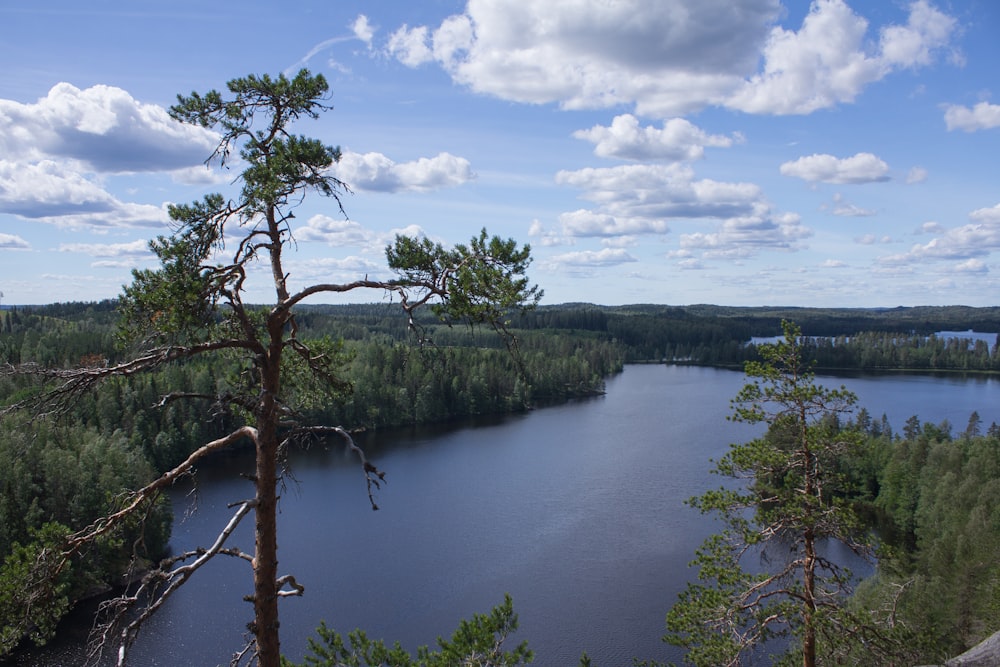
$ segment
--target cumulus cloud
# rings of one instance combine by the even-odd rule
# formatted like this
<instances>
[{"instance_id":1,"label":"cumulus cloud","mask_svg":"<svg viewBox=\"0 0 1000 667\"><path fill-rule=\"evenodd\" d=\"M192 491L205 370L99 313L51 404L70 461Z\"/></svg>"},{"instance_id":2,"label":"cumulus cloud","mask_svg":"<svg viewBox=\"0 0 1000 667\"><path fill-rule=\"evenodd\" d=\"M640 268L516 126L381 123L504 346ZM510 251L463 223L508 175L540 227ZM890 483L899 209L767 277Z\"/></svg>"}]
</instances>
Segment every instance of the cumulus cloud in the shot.
<instances>
[{"instance_id":1,"label":"cumulus cloud","mask_svg":"<svg viewBox=\"0 0 1000 667\"><path fill-rule=\"evenodd\" d=\"M407 66L415 67L433 60L433 49L428 45L429 31L426 26L412 28L404 24L391 35L386 48L391 55Z\"/></svg>"},{"instance_id":2,"label":"cumulus cloud","mask_svg":"<svg viewBox=\"0 0 1000 667\"><path fill-rule=\"evenodd\" d=\"M946 126L949 131L957 129L969 132L1000 127L1000 105L991 104L987 102L980 102L971 108L957 105L948 105L944 115Z\"/></svg>"},{"instance_id":3,"label":"cumulus cloud","mask_svg":"<svg viewBox=\"0 0 1000 667\"><path fill-rule=\"evenodd\" d=\"M303 241L323 242L336 247L351 246L370 248L379 242L376 234L354 221L341 219L336 219L323 215L315 215L308 220L307 224L296 229L294 234L298 240Z\"/></svg>"},{"instance_id":4,"label":"cumulus cloud","mask_svg":"<svg viewBox=\"0 0 1000 667\"><path fill-rule=\"evenodd\" d=\"M984 257L1000 249L1000 208L996 207L990 209L981 209L970 214L970 218L977 222L939 231L940 235L926 243L913 245L908 252L880 257L879 262L885 265L894 265L909 264L920 261L963 261Z\"/></svg>"},{"instance_id":5,"label":"cumulus cloud","mask_svg":"<svg viewBox=\"0 0 1000 667\"><path fill-rule=\"evenodd\" d=\"M120 258L124 257L139 258L154 258L153 254L149 249L147 240L137 240L130 242L107 244L81 243L64 243L59 246L59 251L86 254L94 257L107 258Z\"/></svg>"},{"instance_id":6,"label":"cumulus cloud","mask_svg":"<svg viewBox=\"0 0 1000 667\"><path fill-rule=\"evenodd\" d=\"M618 237L627 235L646 234L663 234L668 232L669 228L664 220L656 220L632 218L618 219L613 216L596 212L589 210L581 209L576 211L561 214L559 218L564 235L575 237Z\"/></svg>"},{"instance_id":7,"label":"cumulus cloud","mask_svg":"<svg viewBox=\"0 0 1000 667\"><path fill-rule=\"evenodd\" d=\"M30 244L19 236L4 233L0 233L0 250L25 250L30 249Z\"/></svg>"},{"instance_id":8,"label":"cumulus cloud","mask_svg":"<svg viewBox=\"0 0 1000 667\"><path fill-rule=\"evenodd\" d=\"M800 217L796 214L770 215L763 209L758 214L738 217L725 220L719 230L712 233L698 233L681 235L680 245L684 249L691 250L696 249L702 251L703 258L718 259L733 259L753 256L764 250L795 250L799 248L801 240L812 236L813 231L802 225Z\"/></svg>"},{"instance_id":9,"label":"cumulus cloud","mask_svg":"<svg viewBox=\"0 0 1000 667\"><path fill-rule=\"evenodd\" d=\"M947 46L957 26L956 20L936 9L925 0L911 3L907 25L891 25L882 27L877 51L866 51L868 21L851 10L843 0L814 0L800 30L792 31L777 27L772 30L763 51L764 64L763 71L749 78L727 102L727 106L751 113L804 114L854 100L866 86L883 78L894 70L929 65L934 54Z\"/></svg>"},{"instance_id":10,"label":"cumulus cloud","mask_svg":"<svg viewBox=\"0 0 1000 667\"><path fill-rule=\"evenodd\" d=\"M641 161L648 160L690 161L704 158L704 147L730 147L734 142L733 138L721 135L710 135L685 119L675 118L665 121L661 130L652 126L640 127L638 119L629 113L614 118L610 126L597 125L587 130L576 131L572 136L595 143L595 154L601 157L618 158Z\"/></svg>"},{"instance_id":11,"label":"cumulus cloud","mask_svg":"<svg viewBox=\"0 0 1000 667\"><path fill-rule=\"evenodd\" d=\"M980 259L972 258L957 264L952 267L954 271L961 273L988 273L988 268L984 262Z\"/></svg>"},{"instance_id":12,"label":"cumulus cloud","mask_svg":"<svg viewBox=\"0 0 1000 667\"><path fill-rule=\"evenodd\" d=\"M64 165L51 160L43 160L36 163L20 163L0 159L0 212L11 213L31 218L37 218L74 213L99 213L111 211L116 206L113 198L95 183Z\"/></svg>"},{"instance_id":13,"label":"cumulus cloud","mask_svg":"<svg viewBox=\"0 0 1000 667\"><path fill-rule=\"evenodd\" d=\"M88 170L107 173L162 171L189 167L200 164L217 146L217 135L203 128L174 121L162 107L138 102L122 89L101 85L82 90L67 83L59 83L34 104L23 104L9 100L0 100L0 150L6 158L34 162L45 158L77 160Z\"/></svg>"},{"instance_id":14,"label":"cumulus cloud","mask_svg":"<svg viewBox=\"0 0 1000 667\"><path fill-rule=\"evenodd\" d=\"M708 179L696 180L690 167L675 163L667 165L625 165L608 168L590 168L574 171L559 171L556 176L556 183L580 188L584 191L583 198L596 203L601 207L600 212L622 219L637 218L656 220L675 218L727 218L750 213L763 196L755 184L721 182Z\"/></svg>"},{"instance_id":15,"label":"cumulus cloud","mask_svg":"<svg viewBox=\"0 0 1000 667\"><path fill-rule=\"evenodd\" d=\"M911 4L909 17L906 26L891 25L882 28L880 38L880 58L883 68L901 67L908 68L930 65L933 61L935 51L945 48L957 27L957 21L934 7L926 0L919 0Z\"/></svg>"},{"instance_id":16,"label":"cumulus cloud","mask_svg":"<svg viewBox=\"0 0 1000 667\"><path fill-rule=\"evenodd\" d=\"M459 83L479 92L518 102L535 103L557 102L565 108L597 108L634 103L641 114L676 115L703 105L706 100L720 100L755 66L762 41L781 10L777 0L755 0L734 5L730 0L665 0L654 3L637 0L609 3L592 0L531 0L514 4L500 0L469 2L464 12L447 18L438 28L403 26L392 35L386 50L409 67L436 61Z\"/></svg>"},{"instance_id":17,"label":"cumulus cloud","mask_svg":"<svg viewBox=\"0 0 1000 667\"><path fill-rule=\"evenodd\" d=\"M352 33L360 40L364 42L371 47L375 31L374 27L370 23L366 15L360 14L351 25Z\"/></svg>"},{"instance_id":18,"label":"cumulus cloud","mask_svg":"<svg viewBox=\"0 0 1000 667\"><path fill-rule=\"evenodd\" d=\"M1000 224L1000 203L992 207L977 209L969 214L970 219L979 222Z\"/></svg>"},{"instance_id":19,"label":"cumulus cloud","mask_svg":"<svg viewBox=\"0 0 1000 667\"><path fill-rule=\"evenodd\" d=\"M346 152L339 163L333 167L334 174L353 189L381 192L425 192L460 185L475 178L469 160L442 152L434 158L421 158L412 162L397 163L381 153L372 152L363 154Z\"/></svg>"},{"instance_id":20,"label":"cumulus cloud","mask_svg":"<svg viewBox=\"0 0 1000 667\"><path fill-rule=\"evenodd\" d=\"M796 177L813 182L823 182L837 184L857 184L887 181L889 168L885 162L871 153L860 153L848 158L840 158L827 154L815 154L782 164L779 171L784 175Z\"/></svg>"},{"instance_id":21,"label":"cumulus cloud","mask_svg":"<svg viewBox=\"0 0 1000 667\"><path fill-rule=\"evenodd\" d=\"M795 249L799 241L813 234L795 214L775 215L756 184L730 183L706 179L696 180L690 167L677 162L667 165L625 165L609 168L595 168L558 172L556 182L583 189L582 198L594 202L597 208L591 210L582 209L560 215L560 232L550 232L545 237L539 225L533 225L533 231L554 243L554 238L567 242L583 237L597 237L606 240L643 235L661 235L669 232L668 220L706 220L720 226L715 232L687 234L681 237L681 248L703 250L703 257L748 256L765 249Z\"/></svg>"},{"instance_id":22,"label":"cumulus cloud","mask_svg":"<svg viewBox=\"0 0 1000 667\"><path fill-rule=\"evenodd\" d=\"M871 209L866 209L849 202L839 193L834 195L834 200L833 204L830 208L831 212L835 215L843 217L863 217L874 216L877 212Z\"/></svg>"},{"instance_id":23,"label":"cumulus cloud","mask_svg":"<svg viewBox=\"0 0 1000 667\"><path fill-rule=\"evenodd\" d=\"M368 276L374 279L388 278L389 274L388 268L384 263L380 264L359 256L350 256L342 258L329 257L304 260L296 264L296 272L294 276L296 284L331 283L349 283L355 281L361 276Z\"/></svg>"},{"instance_id":24,"label":"cumulus cloud","mask_svg":"<svg viewBox=\"0 0 1000 667\"><path fill-rule=\"evenodd\" d=\"M458 83L475 91L522 103L556 103L572 109L633 105L637 114L667 118L714 104L753 113L802 114L853 100L866 86L899 69L929 65L948 46L958 23L925 0L911 3L906 24L882 26L877 37L870 34L868 20L854 13L843 0L814 0L799 31L776 25L783 15L779 0L624 0L613 4L597 0L531 0L514 4L501 0L477 0L436 27L402 25L388 40L386 52L411 68L435 61Z\"/></svg>"},{"instance_id":25,"label":"cumulus cloud","mask_svg":"<svg viewBox=\"0 0 1000 667\"><path fill-rule=\"evenodd\" d=\"M35 103L25 104L10 100L0 100L0 198L0 211L70 228L134 226L162 226L169 220L164 207L123 202L106 191L100 179L106 174L175 171L182 179L190 177L217 145L218 136L206 129L173 121L162 107L138 102L123 90L105 85L83 89L61 82Z\"/></svg>"},{"instance_id":26,"label":"cumulus cloud","mask_svg":"<svg viewBox=\"0 0 1000 667\"><path fill-rule=\"evenodd\" d=\"M8 213L69 228L96 227L159 227L167 224L169 217L165 207L129 203L118 200L95 183L65 164L49 160L43 160L37 163L22 163L0 160L0 213Z\"/></svg>"},{"instance_id":27,"label":"cumulus cloud","mask_svg":"<svg viewBox=\"0 0 1000 667\"><path fill-rule=\"evenodd\" d=\"M583 269L594 268L606 268L639 261L622 248L605 248L598 251L578 251L555 255L548 258L545 263L549 269L559 268Z\"/></svg>"}]
</instances>

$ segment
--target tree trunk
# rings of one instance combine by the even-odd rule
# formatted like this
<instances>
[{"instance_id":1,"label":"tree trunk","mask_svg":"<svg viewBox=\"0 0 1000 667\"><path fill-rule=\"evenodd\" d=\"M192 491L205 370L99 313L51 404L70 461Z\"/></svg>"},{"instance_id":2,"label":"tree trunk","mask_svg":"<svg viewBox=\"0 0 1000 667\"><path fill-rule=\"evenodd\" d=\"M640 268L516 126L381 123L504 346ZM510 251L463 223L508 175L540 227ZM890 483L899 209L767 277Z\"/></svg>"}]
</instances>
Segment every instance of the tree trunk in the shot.
<instances>
[{"instance_id":1,"label":"tree trunk","mask_svg":"<svg viewBox=\"0 0 1000 667\"><path fill-rule=\"evenodd\" d=\"M280 659L277 577L277 435L272 418L272 424L261 424L256 454L256 491L254 581L254 618L253 629L256 640L260 667L279 667Z\"/></svg>"},{"instance_id":2,"label":"tree trunk","mask_svg":"<svg viewBox=\"0 0 1000 667\"><path fill-rule=\"evenodd\" d=\"M268 324L271 341L266 358L261 367L261 394L257 417L259 435L256 447L256 493L254 579L254 633L256 637L259 667L280 667L280 650L278 609L277 506L278 458L279 439L278 429L279 409L276 400L280 390L280 370L282 351L282 324L273 315Z\"/></svg>"},{"instance_id":3,"label":"tree trunk","mask_svg":"<svg viewBox=\"0 0 1000 667\"><path fill-rule=\"evenodd\" d=\"M815 595L815 566L816 562L815 539L812 529L806 529L804 543L805 559L803 570L805 606L803 638L802 642L803 650L803 667L816 667L816 638L815 615L816 610Z\"/></svg>"}]
</instances>

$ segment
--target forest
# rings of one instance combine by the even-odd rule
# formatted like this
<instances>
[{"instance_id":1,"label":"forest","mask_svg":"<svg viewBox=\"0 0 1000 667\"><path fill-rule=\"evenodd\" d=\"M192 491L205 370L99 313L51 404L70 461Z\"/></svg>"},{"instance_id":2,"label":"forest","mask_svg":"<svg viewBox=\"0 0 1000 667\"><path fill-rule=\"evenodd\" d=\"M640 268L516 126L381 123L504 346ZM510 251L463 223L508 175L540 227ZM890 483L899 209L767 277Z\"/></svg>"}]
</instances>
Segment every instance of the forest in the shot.
<instances>
[{"instance_id":1,"label":"forest","mask_svg":"<svg viewBox=\"0 0 1000 667\"><path fill-rule=\"evenodd\" d=\"M546 306L510 316L511 340L465 325L443 325L428 313L411 326L392 303L344 306L306 306L297 317L299 337L320 342L335 358L340 382L333 401L309 400L307 383L298 402L312 419L354 430L379 429L527 410L601 392L604 379L632 361L732 365L760 359L750 337L779 334L783 316L794 315L803 323L799 352L814 369L996 372L1000 367L997 346L936 337L936 331L1000 331L1000 309L935 308L882 310L770 309L646 306L603 307L585 304ZM242 416L221 408L210 399L247 369L224 357L173 362L154 372L113 379L83 395L50 420L22 415L4 417L0 434L0 655L7 655L26 639L45 642L61 615L77 601L117 584L138 544L149 561L162 556L170 533L170 508L160 502L144 521L77 554L46 592L48 603L28 615L15 601L22 583L36 574L38 545L51 545L110 511L123 489L135 488L181 462L201 443L232 430ZM863 445L837 461L845 498L882 538L878 576L864 583L851 600L861 610L893 609L900 658L917 661L939 660L966 648L1000 625L1000 569L992 555L1000 545L1000 426L983 424L975 414L959 433L952 424L924 424L914 415L899 432L862 409L847 427L863 434ZM8 308L0 313L0 364L68 367L113 365L121 358L116 301ZM0 378L0 409L41 389L29 376L6 374ZM193 402L165 400L181 386L205 399Z\"/></svg>"}]
</instances>

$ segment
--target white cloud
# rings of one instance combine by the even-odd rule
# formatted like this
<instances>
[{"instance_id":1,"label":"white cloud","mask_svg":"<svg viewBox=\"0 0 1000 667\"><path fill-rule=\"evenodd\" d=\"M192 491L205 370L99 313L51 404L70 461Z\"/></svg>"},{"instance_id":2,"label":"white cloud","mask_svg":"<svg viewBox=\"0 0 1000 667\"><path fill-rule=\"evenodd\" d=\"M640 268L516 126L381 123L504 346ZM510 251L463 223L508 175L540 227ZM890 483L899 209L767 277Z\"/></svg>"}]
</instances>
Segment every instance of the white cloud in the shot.
<instances>
[{"instance_id":1,"label":"white cloud","mask_svg":"<svg viewBox=\"0 0 1000 667\"><path fill-rule=\"evenodd\" d=\"M426 26L411 28L404 24L390 36L387 46L388 53L396 58L406 66L415 67L433 60L434 56L432 48L428 45L429 31Z\"/></svg>"},{"instance_id":2,"label":"white cloud","mask_svg":"<svg viewBox=\"0 0 1000 667\"><path fill-rule=\"evenodd\" d=\"M351 26L352 31L357 38L371 47L375 31L371 25L366 15L360 13Z\"/></svg>"},{"instance_id":3,"label":"white cloud","mask_svg":"<svg viewBox=\"0 0 1000 667\"><path fill-rule=\"evenodd\" d=\"M375 233L363 227L358 223L350 220L336 219L323 215L315 215L309 219L306 225L298 228L294 232L296 238L301 241L313 241L326 243L335 247L356 246L370 248L378 244L378 239Z\"/></svg>"},{"instance_id":4,"label":"white cloud","mask_svg":"<svg viewBox=\"0 0 1000 667\"><path fill-rule=\"evenodd\" d=\"M969 132L1000 127L1000 105L991 104L987 102L981 102L970 108L957 105L946 106L945 117L946 126L949 131L957 129Z\"/></svg>"},{"instance_id":5,"label":"white cloud","mask_svg":"<svg viewBox=\"0 0 1000 667\"><path fill-rule=\"evenodd\" d=\"M916 184L924 182L927 180L928 174L927 170L921 167L912 167L907 175L905 182L908 184Z\"/></svg>"},{"instance_id":6,"label":"white cloud","mask_svg":"<svg viewBox=\"0 0 1000 667\"><path fill-rule=\"evenodd\" d=\"M154 257L146 240L138 240L130 242L109 244L77 243L64 243L59 245L59 252L83 253L93 257L112 258L130 257L135 258L150 258Z\"/></svg>"},{"instance_id":7,"label":"white cloud","mask_svg":"<svg viewBox=\"0 0 1000 667\"><path fill-rule=\"evenodd\" d=\"M910 68L929 65L933 62L934 52L947 46L957 27L957 21L934 7L926 0L919 0L911 4L907 25L903 26L887 26L881 30L880 41L880 62L885 69L895 67Z\"/></svg>"},{"instance_id":8,"label":"white cloud","mask_svg":"<svg viewBox=\"0 0 1000 667\"><path fill-rule=\"evenodd\" d=\"M564 108L581 109L633 105L637 114L664 118L683 114L712 104L753 113L802 114L854 100L866 86L897 70L928 65L948 46L958 23L925 0L911 3L906 25L883 25L877 38L869 34L868 20L854 13L843 0L815 0L798 31L776 25L783 12L778 0L624 0L610 4L601 0L527 0L516 4L501 0L470 0L463 12L446 18L438 28L402 26L390 36L386 51L411 68L436 61L455 81L481 93L523 103L558 103Z\"/></svg>"},{"instance_id":9,"label":"white cloud","mask_svg":"<svg viewBox=\"0 0 1000 667\"><path fill-rule=\"evenodd\" d=\"M93 182L62 164L47 159L35 164L19 164L0 159L0 213L9 213L67 228L106 227L163 227L170 221L165 206L155 206L122 202L109 194Z\"/></svg>"},{"instance_id":10,"label":"white cloud","mask_svg":"<svg viewBox=\"0 0 1000 667\"><path fill-rule=\"evenodd\" d=\"M832 210L832 214L843 217L868 217L876 215L877 211L870 209L866 209L850 203L845 203L835 206Z\"/></svg>"},{"instance_id":11,"label":"white cloud","mask_svg":"<svg viewBox=\"0 0 1000 667\"><path fill-rule=\"evenodd\" d=\"M595 154L601 157L620 158L635 160L697 160L704 157L704 147L730 147L735 139L720 135L710 135L685 119L675 118L664 121L662 130L651 126L640 127L638 119L629 113L615 117L609 127L597 125L589 129L574 132L574 137L590 141L595 144Z\"/></svg>"},{"instance_id":12,"label":"white cloud","mask_svg":"<svg viewBox=\"0 0 1000 667\"><path fill-rule=\"evenodd\" d=\"M988 268L984 262L979 259L973 258L956 264L952 267L954 271L961 273L988 273Z\"/></svg>"},{"instance_id":13,"label":"white cloud","mask_svg":"<svg viewBox=\"0 0 1000 667\"><path fill-rule=\"evenodd\" d=\"M720 101L756 66L760 45L781 11L778 0L751 0L735 4L730 0L660 0L654 3L638 0L609 3L598 0L528 0L516 3L499 0L478 0L468 3L463 13L446 18L437 29L403 26L390 37L387 51L409 67L435 60L458 82L478 92L528 104L557 102L565 108L596 108L635 103L637 113L664 117L683 113L712 101Z\"/></svg>"},{"instance_id":14,"label":"white cloud","mask_svg":"<svg viewBox=\"0 0 1000 667\"><path fill-rule=\"evenodd\" d=\"M0 233L0 250L25 250L30 249L30 244L19 236L4 233Z\"/></svg>"},{"instance_id":15,"label":"white cloud","mask_svg":"<svg viewBox=\"0 0 1000 667\"><path fill-rule=\"evenodd\" d=\"M304 285L322 283L351 283L364 276L377 280L386 279L390 276L388 268L384 262L380 264L363 257L354 256L339 258L329 257L303 260L297 263L295 273L292 277L295 285ZM370 299L359 295L356 300L365 301Z\"/></svg>"},{"instance_id":16,"label":"white cloud","mask_svg":"<svg viewBox=\"0 0 1000 667\"><path fill-rule=\"evenodd\" d=\"M579 269L584 268L610 267L638 261L626 251L620 248L605 248L599 251L582 251L566 253L549 257L546 261L549 268L570 267Z\"/></svg>"},{"instance_id":17,"label":"white cloud","mask_svg":"<svg viewBox=\"0 0 1000 667\"><path fill-rule=\"evenodd\" d=\"M1000 224L1000 204L995 205L995 206L987 208L983 208L972 211L969 215L970 219L980 222L987 223L996 223Z\"/></svg>"},{"instance_id":18,"label":"white cloud","mask_svg":"<svg viewBox=\"0 0 1000 667\"><path fill-rule=\"evenodd\" d=\"M345 152L340 162L333 167L332 172L353 189L383 192L424 192L461 185L475 177L468 160L446 153L441 153L433 158L421 158L412 162L397 163L381 153L372 152L364 154Z\"/></svg>"},{"instance_id":19,"label":"white cloud","mask_svg":"<svg viewBox=\"0 0 1000 667\"><path fill-rule=\"evenodd\" d=\"M688 250L696 249L702 251L703 258L720 259L742 258L753 256L762 250L798 250L801 240L812 236L813 231L802 225L799 216L792 214L773 216L767 215L767 211L762 211L758 214L724 220L718 232L685 234L681 236L681 247Z\"/></svg>"},{"instance_id":20,"label":"white cloud","mask_svg":"<svg viewBox=\"0 0 1000 667\"><path fill-rule=\"evenodd\" d=\"M33 105L0 99L0 197L0 211L69 228L133 226L163 226L169 220L164 207L125 203L106 191L101 180L103 174L174 171L182 181L196 173L205 181L203 162L217 146L218 136L206 129L173 121L163 107L137 102L123 89L100 85L82 90L67 83L59 83Z\"/></svg>"},{"instance_id":21,"label":"white cloud","mask_svg":"<svg viewBox=\"0 0 1000 667\"><path fill-rule=\"evenodd\" d=\"M988 221L960 226L945 230L941 235L924 244L915 244L908 252L879 258L881 264L896 265L939 260L967 260L986 256L1000 249L1000 221Z\"/></svg>"},{"instance_id":22,"label":"white cloud","mask_svg":"<svg viewBox=\"0 0 1000 667\"><path fill-rule=\"evenodd\" d=\"M590 168L574 171L559 171L555 182L584 190L583 198L598 204L601 212L623 219L640 218L653 220L675 218L727 218L751 213L762 198L759 188L751 183L727 183L708 179L694 180L692 170L686 166L674 163L667 165L626 165L608 168Z\"/></svg>"},{"instance_id":23,"label":"white cloud","mask_svg":"<svg viewBox=\"0 0 1000 667\"><path fill-rule=\"evenodd\" d=\"M843 268L847 267L847 263L841 260L828 259L821 263L821 268Z\"/></svg>"},{"instance_id":24,"label":"white cloud","mask_svg":"<svg viewBox=\"0 0 1000 667\"><path fill-rule=\"evenodd\" d=\"M829 208L834 215L845 217L862 217L873 216L878 213L873 210L860 207L847 201L839 192L834 195L834 201L833 206Z\"/></svg>"},{"instance_id":25,"label":"white cloud","mask_svg":"<svg viewBox=\"0 0 1000 667\"><path fill-rule=\"evenodd\" d=\"M6 159L33 162L48 158L77 161L90 171L112 173L158 171L186 168L202 163L216 147L218 138L213 132L200 127L173 121L162 107L138 102L122 89L101 85L82 90L67 83L59 83L34 104L23 104L9 100L0 100L0 151Z\"/></svg>"},{"instance_id":26,"label":"white cloud","mask_svg":"<svg viewBox=\"0 0 1000 667\"><path fill-rule=\"evenodd\" d=\"M638 218L617 218L611 215L599 213L589 210L582 209L561 214L559 218L564 235L575 237L617 237L626 235L647 234L664 234L668 232L669 228L664 220L654 220Z\"/></svg>"},{"instance_id":27,"label":"white cloud","mask_svg":"<svg viewBox=\"0 0 1000 667\"><path fill-rule=\"evenodd\" d=\"M882 28L878 48L875 52L866 52L868 21L853 12L843 0L814 0L800 30L792 31L777 27L773 29L763 50L764 67L762 72L753 76L726 102L727 106L751 113L803 114L853 101L867 85L883 78L894 70L931 64L934 53L946 47L957 26L955 19L944 14L923 0L911 4L906 26L890 25Z\"/></svg>"},{"instance_id":28,"label":"white cloud","mask_svg":"<svg viewBox=\"0 0 1000 667\"><path fill-rule=\"evenodd\" d=\"M51 160L43 160L36 163L20 163L0 159L0 212L13 213L24 217L35 218L73 213L94 213L107 212L115 208L115 201L106 191L79 173L70 169L64 164Z\"/></svg>"},{"instance_id":29,"label":"white cloud","mask_svg":"<svg viewBox=\"0 0 1000 667\"><path fill-rule=\"evenodd\" d=\"M679 163L666 165L625 165L617 167L558 172L556 182L584 189L583 198L594 202L598 206L593 210L583 209L560 215L561 235L552 235L558 238L598 237L609 238L668 233L667 220L679 219L716 221L720 226L716 232L686 234L681 237L681 248L703 250L703 257L750 256L764 249L797 249L799 241L813 234L794 213L775 215L757 186L749 183L727 183L707 179L695 180L689 167Z\"/></svg>"},{"instance_id":30,"label":"white cloud","mask_svg":"<svg viewBox=\"0 0 1000 667\"><path fill-rule=\"evenodd\" d=\"M885 181L890 179L887 175L889 169L886 163L872 153L859 153L851 157L842 159L828 154L815 154L782 164L779 169L782 175L797 177L812 182L822 182L838 184L856 184Z\"/></svg>"}]
</instances>

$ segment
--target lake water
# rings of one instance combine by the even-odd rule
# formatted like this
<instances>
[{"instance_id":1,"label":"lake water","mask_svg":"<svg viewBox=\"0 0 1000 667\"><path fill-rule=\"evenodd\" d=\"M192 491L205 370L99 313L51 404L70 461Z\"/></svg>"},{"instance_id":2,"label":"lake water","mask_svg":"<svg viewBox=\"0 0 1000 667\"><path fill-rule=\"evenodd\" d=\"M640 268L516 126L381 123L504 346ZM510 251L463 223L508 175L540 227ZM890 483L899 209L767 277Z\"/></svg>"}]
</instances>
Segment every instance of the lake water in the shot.
<instances>
[{"instance_id":1,"label":"lake water","mask_svg":"<svg viewBox=\"0 0 1000 667\"><path fill-rule=\"evenodd\" d=\"M280 524L280 573L293 573L306 588L305 597L283 599L281 608L283 653L301 661L308 638L321 620L344 633L359 626L371 636L400 641L410 650L453 632L459 620L488 610L510 592L522 626L511 641L528 640L539 666L575 665L584 650L602 667L630 665L633 657L677 662L681 654L661 641L667 611L693 573L687 566L696 548L714 526L682 501L721 482L707 471L731 442L750 440L759 430L726 421L730 401L744 381L743 373L708 368L650 365L630 367L607 382L607 395L477 425L376 434L359 441L387 476L388 484L377 494L378 512L371 511L358 465L341 447L317 448L292 455L293 480L282 494ZM241 598L250 591L250 571L244 562L220 558L197 574L147 625L133 650L133 665L228 665L231 653L242 645L252 607ZM819 379L826 386L848 385L877 420L884 412L897 432L911 414L936 424L946 418L960 432L974 409L986 425L1000 420L1000 380L984 377L881 375ZM226 505L252 496L250 485L233 474L251 464L245 455L217 460L199 472L196 485L177 490L173 498L177 517L171 546L177 550L210 543L232 512ZM253 544L250 519L231 542L250 552ZM43 653L17 664L55 665L66 659Z\"/></svg>"}]
</instances>

